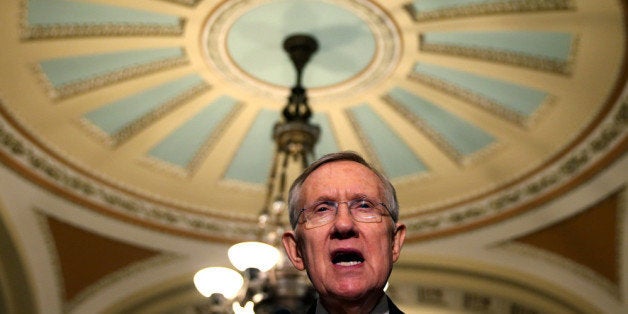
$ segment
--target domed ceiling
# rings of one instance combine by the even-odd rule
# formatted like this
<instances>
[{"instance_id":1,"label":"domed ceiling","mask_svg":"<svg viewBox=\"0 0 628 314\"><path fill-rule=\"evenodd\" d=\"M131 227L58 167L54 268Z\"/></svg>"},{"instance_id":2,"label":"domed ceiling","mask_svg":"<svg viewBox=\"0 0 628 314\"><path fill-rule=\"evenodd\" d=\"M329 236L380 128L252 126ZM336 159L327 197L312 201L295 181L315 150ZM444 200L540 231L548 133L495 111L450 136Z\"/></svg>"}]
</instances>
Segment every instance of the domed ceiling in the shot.
<instances>
[{"instance_id":1,"label":"domed ceiling","mask_svg":"<svg viewBox=\"0 0 628 314\"><path fill-rule=\"evenodd\" d=\"M311 34L320 46L304 70L304 82L314 114L312 122L321 126L321 137L315 149L316 156L339 150L355 150L393 179L401 205L401 219L407 224L409 244L458 235L512 220L576 188L626 154L626 2L614 0L588 1L425 0L421 1L299 0L204 1L200 0L22 0L2 4L0 107L1 160L13 173L89 212L163 234L226 243L255 238L257 215L261 209L274 150L271 134L297 75L281 44L292 34Z\"/></svg>"}]
</instances>

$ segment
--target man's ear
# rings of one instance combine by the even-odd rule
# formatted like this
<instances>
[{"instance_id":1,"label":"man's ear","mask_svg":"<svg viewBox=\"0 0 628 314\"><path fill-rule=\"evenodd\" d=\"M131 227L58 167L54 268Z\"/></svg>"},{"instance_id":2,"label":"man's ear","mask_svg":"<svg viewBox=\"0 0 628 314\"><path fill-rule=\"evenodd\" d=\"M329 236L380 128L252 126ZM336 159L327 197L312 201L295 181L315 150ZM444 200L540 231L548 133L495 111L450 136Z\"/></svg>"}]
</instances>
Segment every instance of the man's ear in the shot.
<instances>
[{"instance_id":1,"label":"man's ear","mask_svg":"<svg viewBox=\"0 0 628 314\"><path fill-rule=\"evenodd\" d=\"M395 231L393 235L392 252L393 262L397 261L400 255L402 246L405 239L406 230L406 226L402 223L398 223L397 222Z\"/></svg>"},{"instance_id":2,"label":"man's ear","mask_svg":"<svg viewBox=\"0 0 628 314\"><path fill-rule=\"evenodd\" d=\"M305 269L305 265L298 247L295 231L288 231L283 234L282 238L282 242L288 257L296 269L301 271Z\"/></svg>"}]
</instances>

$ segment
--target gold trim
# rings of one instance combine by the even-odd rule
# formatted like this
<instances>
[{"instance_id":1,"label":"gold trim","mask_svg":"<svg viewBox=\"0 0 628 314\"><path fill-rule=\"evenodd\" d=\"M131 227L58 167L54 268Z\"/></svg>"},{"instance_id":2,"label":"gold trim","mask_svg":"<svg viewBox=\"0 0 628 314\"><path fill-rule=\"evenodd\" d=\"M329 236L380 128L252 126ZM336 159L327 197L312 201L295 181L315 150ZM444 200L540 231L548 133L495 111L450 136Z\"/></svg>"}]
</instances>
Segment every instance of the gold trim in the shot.
<instances>
[{"instance_id":1,"label":"gold trim","mask_svg":"<svg viewBox=\"0 0 628 314\"><path fill-rule=\"evenodd\" d=\"M432 87L438 89L467 101L504 119L520 126L526 125L527 118L523 115L513 110L511 110L488 98L451 83L445 81L425 74L411 73L408 78Z\"/></svg>"},{"instance_id":2,"label":"gold trim","mask_svg":"<svg viewBox=\"0 0 628 314\"><path fill-rule=\"evenodd\" d=\"M57 24L42 26L31 26L28 21L28 0L20 0L20 36L22 40L44 39L74 37L103 36L179 36L183 34L185 29L186 19L180 17L178 25L172 26L167 26L154 24L150 25L142 24L117 24L113 23L93 24L82 23L66 24Z\"/></svg>"},{"instance_id":3,"label":"gold trim","mask_svg":"<svg viewBox=\"0 0 628 314\"><path fill-rule=\"evenodd\" d=\"M574 177L584 172L606 153L625 140L628 133L628 97L625 97L614 109L591 135L569 154L566 155L556 162L546 171L509 189L490 198L482 198L480 201L442 212L438 211L410 218L404 219L408 229L408 238L419 237L438 232L473 225L498 216L540 195L545 194L548 190L558 188L560 184L565 183L569 178ZM420 213L419 209L405 215L405 216Z\"/></svg>"},{"instance_id":4,"label":"gold trim","mask_svg":"<svg viewBox=\"0 0 628 314\"><path fill-rule=\"evenodd\" d=\"M193 158L188 167L188 173L194 173L213 148L216 143L222 136L227 126L233 123L238 114L243 110L245 104L238 102L225 118L218 124L214 130L201 149L197 153Z\"/></svg>"},{"instance_id":5,"label":"gold trim","mask_svg":"<svg viewBox=\"0 0 628 314\"><path fill-rule=\"evenodd\" d=\"M598 274L591 269L555 253L545 250L540 249L531 245L515 242L509 242L497 245L494 249L497 249L531 258L531 259L540 260L549 264L553 264L558 268L565 270L599 287L610 295L619 300L621 295L619 287L606 278Z\"/></svg>"},{"instance_id":6,"label":"gold trim","mask_svg":"<svg viewBox=\"0 0 628 314\"><path fill-rule=\"evenodd\" d=\"M403 46L398 27L385 10L368 0L340 0L333 3L338 6L348 10L363 20L373 34L375 41L375 52L372 60L363 70L352 77L336 84L318 88L309 89L308 94L311 99L319 101L335 100L339 97L346 97L362 92L374 86L393 73L401 59ZM217 6L203 26L201 42L203 53L203 58L207 64L219 73L227 80L259 94L273 98L285 97L286 87L272 84L258 79L251 76L234 63L226 46L228 31L237 18L250 9L268 2L270 0L245 0L241 1L225 1Z\"/></svg>"},{"instance_id":7,"label":"gold trim","mask_svg":"<svg viewBox=\"0 0 628 314\"><path fill-rule=\"evenodd\" d=\"M171 264L184 261L184 256L170 253L159 253L161 254L150 258L146 260L133 263L106 275L79 292L72 300L71 300L63 305L64 313L72 313L75 308L98 293L98 291L105 289L119 282L128 278L134 274L154 268L159 266Z\"/></svg>"},{"instance_id":8,"label":"gold trim","mask_svg":"<svg viewBox=\"0 0 628 314\"><path fill-rule=\"evenodd\" d=\"M142 117L130 123L114 134L108 134L83 117L80 118L80 124L91 134L100 140L104 144L113 148L121 144L140 131L149 125L192 98L197 96L206 91L211 87L204 81L169 100Z\"/></svg>"},{"instance_id":9,"label":"gold trim","mask_svg":"<svg viewBox=\"0 0 628 314\"><path fill-rule=\"evenodd\" d=\"M518 126L525 128L529 128L535 124L540 117L542 112L548 107L556 102L556 97L548 94L538 107L528 117L515 111L501 105L501 104L479 94L475 93L451 83L428 75L415 73L414 72L408 75L410 80L416 81L439 90L443 91L448 94L455 96L472 104Z\"/></svg>"},{"instance_id":10,"label":"gold trim","mask_svg":"<svg viewBox=\"0 0 628 314\"><path fill-rule=\"evenodd\" d=\"M388 95L383 95L382 98L386 104L387 104L395 111L405 118L419 131L424 134L451 159L458 164L462 164L465 157L442 136L434 130L418 116L400 104L394 99Z\"/></svg>"},{"instance_id":11,"label":"gold trim","mask_svg":"<svg viewBox=\"0 0 628 314\"><path fill-rule=\"evenodd\" d=\"M371 141L362 128L355 115L351 110L351 107L344 110L347 118L355 132L359 138L362 145L364 149L369 157L370 161L377 170L383 173L386 173L376 151Z\"/></svg>"},{"instance_id":12,"label":"gold trim","mask_svg":"<svg viewBox=\"0 0 628 314\"><path fill-rule=\"evenodd\" d=\"M419 12L410 4L404 6L414 20L418 22L424 22L429 21L472 16L477 15L485 15L509 13L521 13L533 11L568 10L572 10L576 9L575 1L571 0L511 0L509 1L495 1L491 3L473 4L453 6L448 8L431 11Z\"/></svg>"},{"instance_id":13,"label":"gold trim","mask_svg":"<svg viewBox=\"0 0 628 314\"><path fill-rule=\"evenodd\" d=\"M185 6L193 7L197 5L201 0L161 0L163 1L170 2L178 4L187 5Z\"/></svg>"},{"instance_id":14,"label":"gold trim","mask_svg":"<svg viewBox=\"0 0 628 314\"><path fill-rule=\"evenodd\" d=\"M579 37L575 37L572 42L570 55L567 61L555 60L538 56L532 56L514 52L487 48L467 47L444 44L433 44L425 43L424 37L421 33L419 36L419 50L434 53L439 53L463 57L467 57L476 58L489 61L502 63L530 68L543 71L568 75L572 74L573 62L575 59L575 53L574 49L579 41Z\"/></svg>"},{"instance_id":15,"label":"gold trim","mask_svg":"<svg viewBox=\"0 0 628 314\"><path fill-rule=\"evenodd\" d=\"M210 237L220 239L254 239L256 235L253 223L243 220L244 216L221 213L208 208L196 210L182 210L173 206L144 201L135 196L120 191L115 187L108 187L70 169L30 145L28 141L15 134L4 122L0 120L0 155L7 155L17 166L11 168L17 171L28 171L35 181L47 188L58 189L56 193L78 204L122 220L128 219L143 226L153 228L205 237Z\"/></svg>"},{"instance_id":16,"label":"gold trim","mask_svg":"<svg viewBox=\"0 0 628 314\"><path fill-rule=\"evenodd\" d=\"M224 132L228 125L232 124L236 117L242 110L244 107L244 103L238 102L215 128L205 142L197 152L187 167L172 164L166 161L150 156L146 156L142 158L142 162L164 172L181 177L191 177L213 149Z\"/></svg>"},{"instance_id":17,"label":"gold trim","mask_svg":"<svg viewBox=\"0 0 628 314\"><path fill-rule=\"evenodd\" d=\"M56 87L50 82L38 63L35 67L35 71L38 72L38 76L45 79L44 85L49 97L60 99L82 93L133 78L171 68L184 65L190 63L186 56L181 56L152 62L145 64L130 67L93 77L69 83Z\"/></svg>"}]
</instances>

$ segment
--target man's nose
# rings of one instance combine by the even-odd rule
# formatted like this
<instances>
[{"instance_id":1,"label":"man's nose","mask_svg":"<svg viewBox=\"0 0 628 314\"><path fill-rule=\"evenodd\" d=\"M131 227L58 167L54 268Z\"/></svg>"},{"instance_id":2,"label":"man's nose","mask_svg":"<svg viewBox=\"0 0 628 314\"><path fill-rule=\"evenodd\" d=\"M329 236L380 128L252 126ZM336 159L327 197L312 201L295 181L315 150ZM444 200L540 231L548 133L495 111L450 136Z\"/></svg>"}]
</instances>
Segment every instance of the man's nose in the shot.
<instances>
[{"instance_id":1,"label":"man's nose","mask_svg":"<svg viewBox=\"0 0 628 314\"><path fill-rule=\"evenodd\" d=\"M339 203L334 223L334 226L337 232L341 234L353 233L354 231L355 223L351 215L349 208L346 203Z\"/></svg>"}]
</instances>

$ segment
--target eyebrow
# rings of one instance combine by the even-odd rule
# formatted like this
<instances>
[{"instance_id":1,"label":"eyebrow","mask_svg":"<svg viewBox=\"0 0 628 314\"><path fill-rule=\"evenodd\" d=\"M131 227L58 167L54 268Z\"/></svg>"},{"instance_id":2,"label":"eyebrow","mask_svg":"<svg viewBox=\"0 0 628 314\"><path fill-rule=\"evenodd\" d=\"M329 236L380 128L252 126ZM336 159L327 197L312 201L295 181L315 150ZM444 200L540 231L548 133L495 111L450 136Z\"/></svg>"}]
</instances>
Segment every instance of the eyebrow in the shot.
<instances>
[{"instance_id":1,"label":"eyebrow","mask_svg":"<svg viewBox=\"0 0 628 314\"><path fill-rule=\"evenodd\" d=\"M324 195L320 196L308 204L311 204L320 202L331 201L335 201L333 202L339 201L334 197L332 197ZM356 193L346 201L350 201L358 199L374 199L363 193Z\"/></svg>"}]
</instances>

